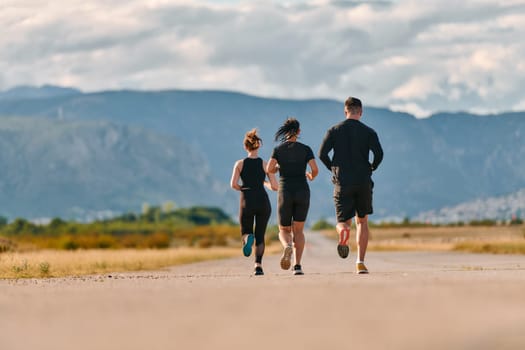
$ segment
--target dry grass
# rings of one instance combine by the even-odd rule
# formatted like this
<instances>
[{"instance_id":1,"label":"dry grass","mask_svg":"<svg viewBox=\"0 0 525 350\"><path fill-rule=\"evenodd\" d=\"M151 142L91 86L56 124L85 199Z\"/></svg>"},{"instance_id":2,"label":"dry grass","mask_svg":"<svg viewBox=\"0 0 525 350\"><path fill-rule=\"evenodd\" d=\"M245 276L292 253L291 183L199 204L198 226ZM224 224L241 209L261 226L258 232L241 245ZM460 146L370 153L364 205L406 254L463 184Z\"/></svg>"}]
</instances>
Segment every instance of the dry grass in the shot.
<instances>
[{"instance_id":1,"label":"dry grass","mask_svg":"<svg viewBox=\"0 0 525 350\"><path fill-rule=\"evenodd\" d=\"M39 250L19 252L5 252L0 254L0 279L33 278L76 276L114 272L136 271L143 270L154 270L169 266L179 265L209 260L214 260L241 256L240 244L238 247L227 247L195 248L185 247L165 249L151 249L147 250L137 249L126 249L118 250L96 249L71 251L57 250ZM277 241L266 245L265 255L281 253L281 246Z\"/></svg>"},{"instance_id":2,"label":"dry grass","mask_svg":"<svg viewBox=\"0 0 525 350\"><path fill-rule=\"evenodd\" d=\"M503 254L525 254L525 241L519 242L515 242L496 241L492 242L465 242L457 244L453 249L459 251L464 251L474 253L480 253Z\"/></svg>"},{"instance_id":3,"label":"dry grass","mask_svg":"<svg viewBox=\"0 0 525 350\"><path fill-rule=\"evenodd\" d=\"M372 227L370 233L369 250L376 251L449 251L454 250L459 251L483 253L518 254L525 254L525 231L523 226L493 226L489 227L477 226L469 226L447 227L398 227L390 228ZM335 231L323 231L327 236L336 239ZM352 233L355 233L355 228L352 228Z\"/></svg>"},{"instance_id":4,"label":"dry grass","mask_svg":"<svg viewBox=\"0 0 525 350\"><path fill-rule=\"evenodd\" d=\"M184 264L206 260L219 259L237 256L241 253L238 248L211 248L207 249L191 248L174 248L162 250L87 250L69 251L47 250L28 252L8 252L0 254L0 278L8 279L19 278L50 277L76 276L103 273L159 269L168 266Z\"/></svg>"}]
</instances>

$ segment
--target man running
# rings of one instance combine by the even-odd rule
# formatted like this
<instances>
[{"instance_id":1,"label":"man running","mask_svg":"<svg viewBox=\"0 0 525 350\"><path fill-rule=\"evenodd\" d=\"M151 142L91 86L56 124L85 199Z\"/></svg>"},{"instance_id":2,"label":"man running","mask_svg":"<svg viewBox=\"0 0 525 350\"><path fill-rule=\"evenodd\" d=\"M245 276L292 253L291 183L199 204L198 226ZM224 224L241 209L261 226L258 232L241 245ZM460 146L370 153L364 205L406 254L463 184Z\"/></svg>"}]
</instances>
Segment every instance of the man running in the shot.
<instances>
[{"instance_id":1,"label":"man running","mask_svg":"<svg viewBox=\"0 0 525 350\"><path fill-rule=\"evenodd\" d=\"M337 221L336 229L339 236L337 250L340 257L345 259L349 254L349 248L348 243L352 218L357 214L355 221L357 250L356 272L360 274L369 273L364 262L369 236L368 215L373 213L372 202L372 196L373 182L371 178L372 171L376 170L383 158L383 151L376 132L371 128L359 121L362 115L362 104L360 100L354 97L349 97L345 102L344 112L346 119L328 130L323 141L319 151L319 158L332 173L332 181L334 185L334 198ZM369 161L369 154L371 150L374 156L371 164ZM333 154L331 159L328 153L333 150Z\"/></svg>"}]
</instances>

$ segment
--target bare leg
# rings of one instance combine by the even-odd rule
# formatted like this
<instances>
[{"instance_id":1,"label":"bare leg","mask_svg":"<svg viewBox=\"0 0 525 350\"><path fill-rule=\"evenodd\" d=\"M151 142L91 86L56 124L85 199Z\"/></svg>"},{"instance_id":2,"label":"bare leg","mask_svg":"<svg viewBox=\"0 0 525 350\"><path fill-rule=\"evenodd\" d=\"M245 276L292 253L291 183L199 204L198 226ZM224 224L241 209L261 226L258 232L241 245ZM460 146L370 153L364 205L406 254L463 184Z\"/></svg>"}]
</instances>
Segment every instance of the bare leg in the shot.
<instances>
[{"instance_id":1,"label":"bare leg","mask_svg":"<svg viewBox=\"0 0 525 350\"><path fill-rule=\"evenodd\" d=\"M369 237L368 216L361 218L357 217L355 218L356 226L356 236L357 250L357 254L359 261L364 262L365 257L368 244Z\"/></svg>"},{"instance_id":2,"label":"bare leg","mask_svg":"<svg viewBox=\"0 0 525 350\"><path fill-rule=\"evenodd\" d=\"M279 239L283 247L292 246L293 239L292 234L292 226L283 226L279 225Z\"/></svg>"},{"instance_id":3,"label":"bare leg","mask_svg":"<svg viewBox=\"0 0 525 350\"><path fill-rule=\"evenodd\" d=\"M305 222L295 222L294 220L293 225L293 238L295 254L295 264L300 265L305 245L304 226Z\"/></svg>"},{"instance_id":4,"label":"bare leg","mask_svg":"<svg viewBox=\"0 0 525 350\"><path fill-rule=\"evenodd\" d=\"M292 245L293 244L292 227L290 226L283 226L279 225L279 238L284 248L282 257L281 258L280 265L283 270L288 270L291 265L291 256L293 252Z\"/></svg>"},{"instance_id":5,"label":"bare leg","mask_svg":"<svg viewBox=\"0 0 525 350\"><path fill-rule=\"evenodd\" d=\"M345 222L341 222L337 223L336 228L336 230L338 234L338 245L337 249L338 253L341 258L345 258L348 257L349 251L348 242L350 235L351 223L351 219L350 219Z\"/></svg>"},{"instance_id":6,"label":"bare leg","mask_svg":"<svg viewBox=\"0 0 525 350\"><path fill-rule=\"evenodd\" d=\"M340 237L344 229L348 230L348 232L350 232L351 226L351 220L349 220L345 222L340 222L336 224L336 230L339 236Z\"/></svg>"}]
</instances>

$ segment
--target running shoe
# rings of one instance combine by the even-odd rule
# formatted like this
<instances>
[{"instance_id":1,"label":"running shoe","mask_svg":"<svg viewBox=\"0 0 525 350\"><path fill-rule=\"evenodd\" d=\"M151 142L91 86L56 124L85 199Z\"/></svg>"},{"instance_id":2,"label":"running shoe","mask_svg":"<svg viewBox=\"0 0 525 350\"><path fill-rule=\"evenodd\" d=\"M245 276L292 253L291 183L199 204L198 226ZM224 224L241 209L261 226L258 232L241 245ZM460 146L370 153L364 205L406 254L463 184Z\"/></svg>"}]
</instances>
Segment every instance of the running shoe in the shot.
<instances>
[{"instance_id":1,"label":"running shoe","mask_svg":"<svg viewBox=\"0 0 525 350\"><path fill-rule=\"evenodd\" d=\"M291 258L293 251L292 247L291 246L287 246L284 250L280 261L280 265L283 270L286 270L290 269L291 265Z\"/></svg>"},{"instance_id":2,"label":"running shoe","mask_svg":"<svg viewBox=\"0 0 525 350\"><path fill-rule=\"evenodd\" d=\"M347 258L349 254L350 250L348 243L349 238L350 234L349 230L345 228L339 233L339 240L337 248L338 255L342 258Z\"/></svg>"},{"instance_id":3,"label":"running shoe","mask_svg":"<svg viewBox=\"0 0 525 350\"><path fill-rule=\"evenodd\" d=\"M254 275L258 276L260 275L264 275L264 272L261 266L256 266L254 270Z\"/></svg>"},{"instance_id":4,"label":"running shoe","mask_svg":"<svg viewBox=\"0 0 525 350\"><path fill-rule=\"evenodd\" d=\"M301 265L297 264L295 266L294 264L293 270L293 274L296 275L304 275L304 271L303 273Z\"/></svg>"},{"instance_id":5,"label":"running shoe","mask_svg":"<svg viewBox=\"0 0 525 350\"><path fill-rule=\"evenodd\" d=\"M246 238L246 240L243 245L243 252L244 256L248 257L250 256L252 252L252 248L254 241L254 235L252 234L248 234Z\"/></svg>"},{"instance_id":6,"label":"running shoe","mask_svg":"<svg viewBox=\"0 0 525 350\"><path fill-rule=\"evenodd\" d=\"M369 273L364 263L363 262L360 262L356 263L356 273L359 274L367 274Z\"/></svg>"}]
</instances>

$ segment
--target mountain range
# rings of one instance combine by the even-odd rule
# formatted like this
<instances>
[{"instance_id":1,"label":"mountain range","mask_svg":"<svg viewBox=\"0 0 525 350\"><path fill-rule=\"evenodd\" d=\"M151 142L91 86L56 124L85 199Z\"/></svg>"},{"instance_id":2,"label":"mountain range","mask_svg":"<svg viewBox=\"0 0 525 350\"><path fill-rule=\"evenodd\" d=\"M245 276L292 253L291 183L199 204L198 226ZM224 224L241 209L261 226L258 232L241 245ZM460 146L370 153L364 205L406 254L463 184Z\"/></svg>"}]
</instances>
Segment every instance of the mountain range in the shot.
<instances>
[{"instance_id":1,"label":"mountain range","mask_svg":"<svg viewBox=\"0 0 525 350\"><path fill-rule=\"evenodd\" d=\"M219 205L234 215L238 204L237 194L228 189L233 162L245 156L242 146L243 134L250 129L258 128L264 142L260 155L267 160L274 145L273 134L288 116L295 116L301 123L301 142L310 145L316 154L326 129L344 119L342 101L322 99L298 100L263 98L226 91L192 91L178 90L156 91L108 91L84 93L76 89L46 86L39 88L24 87L0 93L0 142L3 146L0 165L5 169L1 180L0 214L26 216L71 215L73 209L95 211L111 210L118 211L135 209L144 201L172 200L179 204ZM525 154L525 112L480 116L463 113L440 113L425 119L418 119L408 114L365 105L362 121L376 130L385 151L384 161L374 175L374 219L412 217L421 213L452 206L479 198L509 194L525 188L525 165L521 160ZM311 185L312 194L311 219L333 216L332 189L329 172L319 163L321 174ZM126 147L102 143L110 129ZM34 138L40 140L38 147L46 152L46 159L32 149ZM54 164L57 172L63 172L59 179L44 170ZM83 141L83 147L74 144L77 138ZM41 205L47 200L55 204L48 207ZM92 190L95 183L99 184L99 192ZM10 136L6 129L21 136ZM136 154L143 144L143 153Z\"/></svg>"},{"instance_id":2,"label":"mountain range","mask_svg":"<svg viewBox=\"0 0 525 350\"><path fill-rule=\"evenodd\" d=\"M438 210L432 210L418 214L413 221L424 222L438 223L461 222L468 222L474 220L483 220L487 219L494 220L506 220L519 218L523 219L525 212L525 188L508 195L494 197L480 198L450 207L445 207Z\"/></svg>"}]
</instances>

